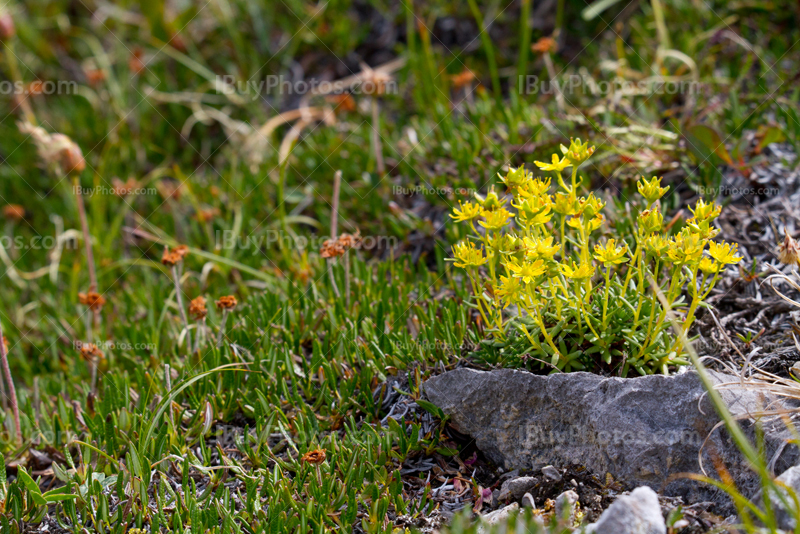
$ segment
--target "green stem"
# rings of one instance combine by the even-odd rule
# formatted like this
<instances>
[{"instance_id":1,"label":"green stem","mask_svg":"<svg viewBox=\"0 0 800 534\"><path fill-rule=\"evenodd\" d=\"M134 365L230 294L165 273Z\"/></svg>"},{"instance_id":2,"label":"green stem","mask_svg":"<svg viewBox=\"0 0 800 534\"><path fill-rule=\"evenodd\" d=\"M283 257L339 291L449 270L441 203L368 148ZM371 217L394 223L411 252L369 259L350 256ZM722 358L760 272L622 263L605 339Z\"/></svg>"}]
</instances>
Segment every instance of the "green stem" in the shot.
<instances>
[{"instance_id":1,"label":"green stem","mask_svg":"<svg viewBox=\"0 0 800 534\"><path fill-rule=\"evenodd\" d=\"M522 0L521 4L520 23L520 31L521 35L519 53L519 59L517 72L518 80L527 74L527 67L528 55L530 47L531 33L531 26L529 22L532 0Z\"/></svg>"},{"instance_id":2,"label":"green stem","mask_svg":"<svg viewBox=\"0 0 800 534\"><path fill-rule=\"evenodd\" d=\"M492 83L493 92L498 104L502 104L502 97L498 67L496 61L494 51L485 21L477 5L476 0L467 0L472 14L479 26L479 33L484 51L487 57Z\"/></svg>"},{"instance_id":3,"label":"green stem","mask_svg":"<svg viewBox=\"0 0 800 534\"><path fill-rule=\"evenodd\" d=\"M651 0L651 3L654 15L660 45L662 49L670 49L671 45L669 36L662 5L660 0Z\"/></svg>"},{"instance_id":4,"label":"green stem","mask_svg":"<svg viewBox=\"0 0 800 534\"><path fill-rule=\"evenodd\" d=\"M605 330L607 322L607 312L609 295L610 287L610 265L607 265L605 275L605 286L603 307L602 324L602 329Z\"/></svg>"}]
</instances>

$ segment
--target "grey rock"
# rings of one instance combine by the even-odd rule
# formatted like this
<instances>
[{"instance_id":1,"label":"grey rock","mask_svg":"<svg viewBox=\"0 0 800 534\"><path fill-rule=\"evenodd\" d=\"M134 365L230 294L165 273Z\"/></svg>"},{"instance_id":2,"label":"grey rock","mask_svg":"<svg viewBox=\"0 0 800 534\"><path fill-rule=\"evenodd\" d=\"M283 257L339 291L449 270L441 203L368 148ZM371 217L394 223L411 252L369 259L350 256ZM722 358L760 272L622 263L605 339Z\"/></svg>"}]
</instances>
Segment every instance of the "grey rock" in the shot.
<instances>
[{"instance_id":1,"label":"grey rock","mask_svg":"<svg viewBox=\"0 0 800 534\"><path fill-rule=\"evenodd\" d=\"M525 493L522 498L521 500L521 504L523 508L534 509L536 508L535 503L535 501L533 497L530 493Z\"/></svg>"},{"instance_id":2,"label":"grey rock","mask_svg":"<svg viewBox=\"0 0 800 534\"><path fill-rule=\"evenodd\" d=\"M517 500L521 499L524 494L534 488L539 479L532 477L525 477L519 477L505 481L500 488L499 501L505 501L511 499Z\"/></svg>"},{"instance_id":3,"label":"grey rock","mask_svg":"<svg viewBox=\"0 0 800 534\"><path fill-rule=\"evenodd\" d=\"M723 505L721 512L730 508L729 497L715 488L682 478L668 480L671 475L687 472L699 473L698 453L702 444L719 420L696 373L688 372L672 376L655 375L633 378L607 378L589 373L565 373L542 376L519 370L482 371L460 368L431 378L423 385L426 397L449 415L457 429L475 439L477 445L491 460L507 469L540 469L544 466L581 465L603 480L608 473L628 488L646 485L666 495L682 497L687 502L711 501ZM714 431L704 452L704 466L714 465L707 451L713 448L730 471L740 491L751 498L761 485L723 427ZM779 420L764 423L767 458L772 458L780 446L785 447L774 463L779 473L800 461L796 446L785 446L783 442L791 437ZM732 386L718 391L734 416L757 412L774 400L761 393ZM712 372L715 382L739 382L735 377ZM752 436L752 425L744 419L740 424Z\"/></svg>"},{"instance_id":4,"label":"grey rock","mask_svg":"<svg viewBox=\"0 0 800 534\"><path fill-rule=\"evenodd\" d=\"M793 531L796 526L794 515L789 508L787 509L780 497L770 492L771 496L770 501L772 505L778 525L782 529L789 531ZM794 491L798 495L800 495L800 466L793 466L778 476L776 480L782 482ZM791 498L786 490L782 490L783 498L793 507ZM755 500L763 506L763 498L760 492Z\"/></svg>"},{"instance_id":5,"label":"grey rock","mask_svg":"<svg viewBox=\"0 0 800 534\"><path fill-rule=\"evenodd\" d=\"M666 526L661 511L657 494L647 486L636 489L628 495L620 496L608 509L603 512L597 522L588 526L587 531L594 534L666 534Z\"/></svg>"},{"instance_id":6,"label":"grey rock","mask_svg":"<svg viewBox=\"0 0 800 534\"><path fill-rule=\"evenodd\" d=\"M485 534L489 532L492 525L504 523L513 515L519 512L519 507L518 503L512 503L512 504L479 517L478 534Z\"/></svg>"},{"instance_id":7,"label":"grey rock","mask_svg":"<svg viewBox=\"0 0 800 534\"><path fill-rule=\"evenodd\" d=\"M579 500L579 496L575 491L570 490L562 493L555 499L555 513L558 520L562 520L566 519L570 524L573 522L575 516L576 506Z\"/></svg>"},{"instance_id":8,"label":"grey rock","mask_svg":"<svg viewBox=\"0 0 800 534\"><path fill-rule=\"evenodd\" d=\"M561 481L562 477L560 473L556 468L551 465L547 465L541 469L542 474L547 478L552 481L556 482Z\"/></svg>"}]
</instances>

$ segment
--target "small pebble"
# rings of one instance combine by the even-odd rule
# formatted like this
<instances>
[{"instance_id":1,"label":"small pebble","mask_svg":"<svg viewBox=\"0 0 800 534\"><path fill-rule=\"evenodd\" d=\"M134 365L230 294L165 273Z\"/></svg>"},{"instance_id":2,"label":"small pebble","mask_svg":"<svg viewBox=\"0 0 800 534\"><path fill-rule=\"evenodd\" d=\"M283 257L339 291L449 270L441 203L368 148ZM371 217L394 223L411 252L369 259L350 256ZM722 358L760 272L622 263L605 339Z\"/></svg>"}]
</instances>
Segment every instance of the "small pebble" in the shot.
<instances>
[{"instance_id":1,"label":"small pebble","mask_svg":"<svg viewBox=\"0 0 800 534\"><path fill-rule=\"evenodd\" d=\"M574 518L575 508L579 500L579 496L572 490L564 492L557 497L555 501L555 507L556 517L560 520L568 517L571 522Z\"/></svg>"},{"instance_id":2,"label":"small pebble","mask_svg":"<svg viewBox=\"0 0 800 534\"><path fill-rule=\"evenodd\" d=\"M525 493L521 500L522 507L524 508L535 509L535 502L533 496L529 493Z\"/></svg>"},{"instance_id":3,"label":"small pebble","mask_svg":"<svg viewBox=\"0 0 800 534\"><path fill-rule=\"evenodd\" d=\"M559 471L555 467L548 465L541 469L542 474L547 478L555 482L561 481L562 477Z\"/></svg>"}]
</instances>

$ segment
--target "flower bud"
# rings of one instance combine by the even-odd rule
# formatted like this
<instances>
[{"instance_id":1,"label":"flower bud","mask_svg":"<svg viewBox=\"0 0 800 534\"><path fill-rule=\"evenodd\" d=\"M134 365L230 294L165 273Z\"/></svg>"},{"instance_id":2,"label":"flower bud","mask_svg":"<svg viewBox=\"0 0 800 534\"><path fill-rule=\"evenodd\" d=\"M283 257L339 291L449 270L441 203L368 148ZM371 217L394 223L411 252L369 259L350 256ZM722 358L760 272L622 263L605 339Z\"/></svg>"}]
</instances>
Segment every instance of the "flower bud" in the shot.
<instances>
[{"instance_id":1,"label":"flower bud","mask_svg":"<svg viewBox=\"0 0 800 534\"><path fill-rule=\"evenodd\" d=\"M80 147L67 136L62 134L53 134L51 138L53 145L53 152L55 155L55 159L63 172L67 174L76 173L80 173L85 169L86 164Z\"/></svg>"},{"instance_id":2,"label":"flower bud","mask_svg":"<svg viewBox=\"0 0 800 534\"><path fill-rule=\"evenodd\" d=\"M6 11L2 11L4 12L0 12L0 42L4 42L10 39L16 34L14 22L11 14Z\"/></svg>"},{"instance_id":3,"label":"flower bud","mask_svg":"<svg viewBox=\"0 0 800 534\"><path fill-rule=\"evenodd\" d=\"M778 252L778 259L782 264L791 265L800 265L800 243L796 240L785 229L785 238L783 242L779 247Z\"/></svg>"}]
</instances>

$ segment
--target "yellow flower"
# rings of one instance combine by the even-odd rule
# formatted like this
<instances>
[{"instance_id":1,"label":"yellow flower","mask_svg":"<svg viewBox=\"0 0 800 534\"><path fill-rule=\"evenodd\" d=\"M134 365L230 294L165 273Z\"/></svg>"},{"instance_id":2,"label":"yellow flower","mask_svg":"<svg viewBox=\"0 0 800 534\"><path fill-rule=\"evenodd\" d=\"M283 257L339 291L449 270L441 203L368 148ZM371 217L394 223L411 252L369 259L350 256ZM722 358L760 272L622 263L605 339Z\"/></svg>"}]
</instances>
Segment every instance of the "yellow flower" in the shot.
<instances>
[{"instance_id":1,"label":"yellow flower","mask_svg":"<svg viewBox=\"0 0 800 534\"><path fill-rule=\"evenodd\" d=\"M471 220L477 217L481 214L481 207L471 202L467 202L463 204L459 202L460 209L456 208L453 209L453 214L450 215L451 218L458 222Z\"/></svg>"},{"instance_id":2,"label":"yellow flower","mask_svg":"<svg viewBox=\"0 0 800 534\"><path fill-rule=\"evenodd\" d=\"M496 234L489 237L489 243L492 249L504 255L514 255L523 250L523 243L521 239L512 234Z\"/></svg>"},{"instance_id":3,"label":"yellow flower","mask_svg":"<svg viewBox=\"0 0 800 534\"><path fill-rule=\"evenodd\" d=\"M587 228L588 232L592 232L597 229L601 226L604 220L604 216L602 214L598 214L587 223Z\"/></svg>"},{"instance_id":4,"label":"yellow flower","mask_svg":"<svg viewBox=\"0 0 800 534\"><path fill-rule=\"evenodd\" d=\"M492 186L486 197L483 197L477 193L474 195L476 199L483 209L487 211L494 211L502 208L506 201L500 199Z\"/></svg>"},{"instance_id":5,"label":"yellow flower","mask_svg":"<svg viewBox=\"0 0 800 534\"><path fill-rule=\"evenodd\" d=\"M504 183L509 190L516 190L517 188L525 186L532 178L532 174L525 169L524 165L517 168L509 167L509 168L505 176L498 175L502 183Z\"/></svg>"},{"instance_id":6,"label":"yellow flower","mask_svg":"<svg viewBox=\"0 0 800 534\"><path fill-rule=\"evenodd\" d=\"M481 214L484 217L485 221L479 221L479 224L488 230L498 230L504 227L507 223L509 218L513 218L513 216L508 210L501 208L494 211L483 210Z\"/></svg>"},{"instance_id":7,"label":"yellow flower","mask_svg":"<svg viewBox=\"0 0 800 534\"><path fill-rule=\"evenodd\" d=\"M582 280L593 277L596 270L592 264L583 263L578 267L573 260L571 268L568 264L559 264L558 266L561 273L568 278L575 280Z\"/></svg>"},{"instance_id":8,"label":"yellow flower","mask_svg":"<svg viewBox=\"0 0 800 534\"><path fill-rule=\"evenodd\" d=\"M524 243L527 257L533 259L542 258L540 259L552 260L555 254L561 249L561 245L557 244L553 244L553 237L551 236L546 238L534 238L524 237Z\"/></svg>"},{"instance_id":9,"label":"yellow flower","mask_svg":"<svg viewBox=\"0 0 800 534\"><path fill-rule=\"evenodd\" d=\"M644 246L648 254L655 258L661 258L665 253L670 244L670 243L667 239L660 235L653 235L646 239Z\"/></svg>"},{"instance_id":10,"label":"yellow flower","mask_svg":"<svg viewBox=\"0 0 800 534\"><path fill-rule=\"evenodd\" d=\"M527 198L518 204L512 204L518 211L518 220L527 226L544 224L550 221L552 217L552 202L549 195L540 195Z\"/></svg>"},{"instance_id":11,"label":"yellow flower","mask_svg":"<svg viewBox=\"0 0 800 534\"><path fill-rule=\"evenodd\" d=\"M661 178L653 176L650 181L647 180L642 176L640 181L637 184L637 188L640 194L651 204L658 200L666 194L670 188L669 186L665 187L660 187Z\"/></svg>"},{"instance_id":12,"label":"yellow flower","mask_svg":"<svg viewBox=\"0 0 800 534\"><path fill-rule=\"evenodd\" d=\"M708 274L716 274L720 269L723 266L711 258L704 256L701 260L699 264L699 268L703 273Z\"/></svg>"},{"instance_id":13,"label":"yellow flower","mask_svg":"<svg viewBox=\"0 0 800 534\"><path fill-rule=\"evenodd\" d=\"M570 147L560 146L561 150L565 157L573 164L577 166L591 157L595 150L595 146L589 147L587 142L582 144L580 138L574 139L570 138Z\"/></svg>"},{"instance_id":14,"label":"yellow flower","mask_svg":"<svg viewBox=\"0 0 800 534\"><path fill-rule=\"evenodd\" d=\"M527 182L518 189L518 194L522 197L542 196L547 194L550 188L551 182L550 178L543 179L537 178Z\"/></svg>"},{"instance_id":15,"label":"yellow flower","mask_svg":"<svg viewBox=\"0 0 800 534\"><path fill-rule=\"evenodd\" d=\"M717 218L721 212L721 206L712 203L708 204L703 201L703 199L699 199L694 209L690 207L688 208L693 213L695 221L704 222Z\"/></svg>"},{"instance_id":16,"label":"yellow flower","mask_svg":"<svg viewBox=\"0 0 800 534\"><path fill-rule=\"evenodd\" d=\"M615 264L615 265L627 262L629 259L625 257L627 250L627 244L623 243L622 247L616 247L615 240L613 239L609 239L604 247L598 244L594 249L595 254L594 257L599 261L605 264Z\"/></svg>"},{"instance_id":17,"label":"yellow flower","mask_svg":"<svg viewBox=\"0 0 800 534\"><path fill-rule=\"evenodd\" d=\"M718 243L712 241L709 244L709 254L721 264L729 264L733 265L737 264L742 260L742 256L737 256L738 248L738 244Z\"/></svg>"},{"instance_id":18,"label":"yellow flower","mask_svg":"<svg viewBox=\"0 0 800 534\"><path fill-rule=\"evenodd\" d=\"M681 233L676 235L670 243L667 253L669 260L678 265L693 263L697 261L701 258L706 241L702 239L699 235L686 231L682 231Z\"/></svg>"},{"instance_id":19,"label":"yellow flower","mask_svg":"<svg viewBox=\"0 0 800 534\"><path fill-rule=\"evenodd\" d=\"M521 279L527 284L533 282L538 277L544 274L547 270L545 263L540 259L533 262L526 262L520 263L516 261L510 261L504 265L511 271L513 276Z\"/></svg>"},{"instance_id":20,"label":"yellow flower","mask_svg":"<svg viewBox=\"0 0 800 534\"><path fill-rule=\"evenodd\" d=\"M603 224L604 218L602 214L597 214L595 217L585 223L585 229L590 233L597 229ZM576 229L580 229L584 225L582 216L578 216L572 218L567 221L567 225L571 227Z\"/></svg>"},{"instance_id":21,"label":"yellow flower","mask_svg":"<svg viewBox=\"0 0 800 534\"><path fill-rule=\"evenodd\" d=\"M718 234L720 230L710 225L713 219L698 221L696 217L692 217L686 221L686 226L694 233L698 234L703 239L711 240Z\"/></svg>"},{"instance_id":22,"label":"yellow flower","mask_svg":"<svg viewBox=\"0 0 800 534\"><path fill-rule=\"evenodd\" d=\"M488 261L488 258L483 256L482 250L477 248L472 242L463 241L463 242L457 244L453 247L454 265L458 267L466 268L471 267L477 267L484 264Z\"/></svg>"},{"instance_id":23,"label":"yellow flower","mask_svg":"<svg viewBox=\"0 0 800 534\"><path fill-rule=\"evenodd\" d=\"M504 308L515 303L519 300L522 289L519 278L511 276L507 277L501 275L499 288L495 292L496 297L500 299Z\"/></svg>"},{"instance_id":24,"label":"yellow flower","mask_svg":"<svg viewBox=\"0 0 800 534\"><path fill-rule=\"evenodd\" d=\"M575 197L574 193L566 193L560 192L556 193L553 208L555 212L565 216L569 216L576 215L579 210L577 198Z\"/></svg>"},{"instance_id":25,"label":"yellow flower","mask_svg":"<svg viewBox=\"0 0 800 534\"><path fill-rule=\"evenodd\" d=\"M605 203L591 193L588 198L581 198L579 202L579 212L586 216L588 218L592 218L597 214L605 207Z\"/></svg>"},{"instance_id":26,"label":"yellow flower","mask_svg":"<svg viewBox=\"0 0 800 534\"><path fill-rule=\"evenodd\" d=\"M663 216L656 208L642 211L639 215L639 226L643 235L648 235L658 231L662 228L663 222Z\"/></svg>"},{"instance_id":27,"label":"yellow flower","mask_svg":"<svg viewBox=\"0 0 800 534\"><path fill-rule=\"evenodd\" d=\"M560 172L574 163L565 157L560 159L557 154L553 154L552 157L551 163L536 161L534 162L541 170L546 171L553 171Z\"/></svg>"}]
</instances>

